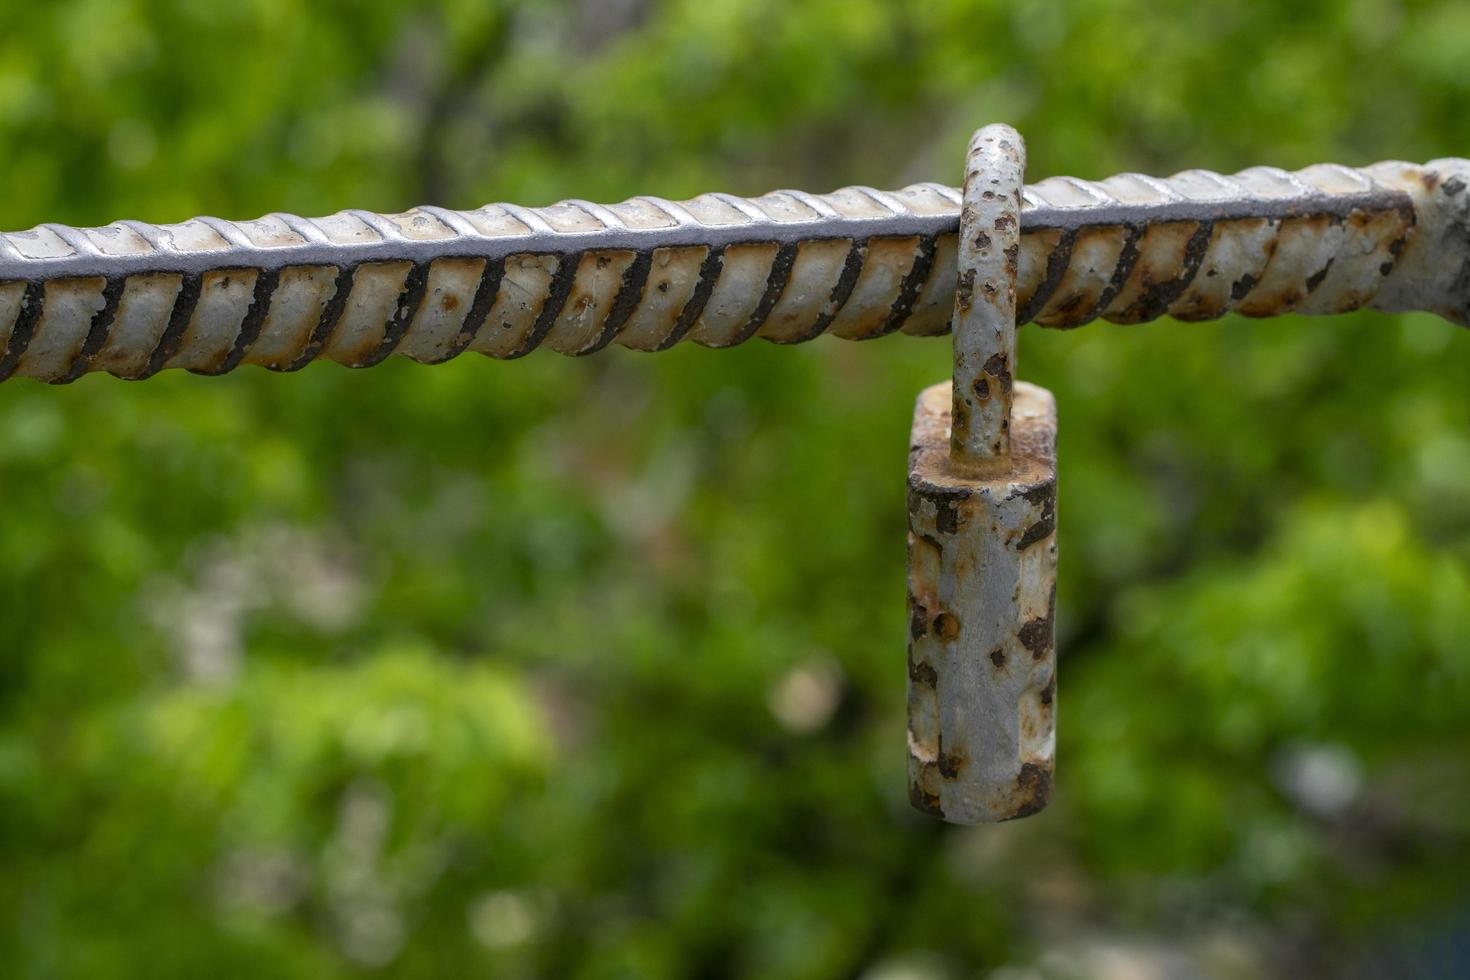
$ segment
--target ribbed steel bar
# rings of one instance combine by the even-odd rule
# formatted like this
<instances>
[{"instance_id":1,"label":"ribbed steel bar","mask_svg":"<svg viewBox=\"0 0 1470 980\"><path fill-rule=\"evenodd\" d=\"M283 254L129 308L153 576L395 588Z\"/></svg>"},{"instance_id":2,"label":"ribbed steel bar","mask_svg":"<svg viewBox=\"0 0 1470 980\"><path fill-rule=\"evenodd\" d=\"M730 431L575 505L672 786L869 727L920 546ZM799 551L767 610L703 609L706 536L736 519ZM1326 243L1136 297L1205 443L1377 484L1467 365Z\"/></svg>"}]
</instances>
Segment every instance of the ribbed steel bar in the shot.
<instances>
[{"instance_id":1,"label":"ribbed steel bar","mask_svg":"<svg viewBox=\"0 0 1470 980\"><path fill-rule=\"evenodd\" d=\"M543 346L568 354L587 354L614 342L639 350L662 350L683 339L719 348L755 337L791 344L829 333L851 339L948 332L955 294L959 191L924 183L889 193L857 186L822 195L786 190L751 199L711 193L680 204L642 196L610 207L575 200L537 209L498 204L463 212L425 206L397 216L348 211L316 220L278 214L239 223L204 217L168 226L125 221L87 230L51 224L0 236L0 380L14 375L65 383L94 370L143 379L166 367L217 375L245 363L292 371L317 358L366 367L395 354L434 363L471 351L511 359ZM1165 180L1126 174L1095 182L1056 177L1025 188L1016 284L1018 321L1070 328L1098 318L1131 323L1168 315L1181 319L1340 312L1361 307L1431 311L1463 325L1470 301L1470 162L1452 158L1423 165L1384 163L1357 170L1326 164L1293 173L1261 167L1230 176L1191 170Z\"/></svg>"}]
</instances>

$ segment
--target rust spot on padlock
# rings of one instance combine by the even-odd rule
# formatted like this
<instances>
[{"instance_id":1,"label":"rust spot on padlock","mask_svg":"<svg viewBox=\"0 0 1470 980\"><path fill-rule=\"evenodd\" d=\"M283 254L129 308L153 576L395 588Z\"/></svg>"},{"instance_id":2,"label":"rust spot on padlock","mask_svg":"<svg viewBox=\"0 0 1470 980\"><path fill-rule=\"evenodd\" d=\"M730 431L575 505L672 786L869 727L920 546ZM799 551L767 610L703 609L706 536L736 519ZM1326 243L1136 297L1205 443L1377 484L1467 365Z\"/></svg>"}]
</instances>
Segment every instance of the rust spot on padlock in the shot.
<instances>
[{"instance_id":1,"label":"rust spot on padlock","mask_svg":"<svg viewBox=\"0 0 1470 980\"><path fill-rule=\"evenodd\" d=\"M1027 762L1021 767L1021 771L1017 778L1013 796L1014 806L1010 818L1019 818L1032 815L1045 807L1050 799L1053 782L1052 770Z\"/></svg>"},{"instance_id":2,"label":"rust spot on padlock","mask_svg":"<svg viewBox=\"0 0 1470 980\"><path fill-rule=\"evenodd\" d=\"M933 621L934 632L941 640L950 641L958 637L960 633L960 624L958 619L950 613L940 613Z\"/></svg>"}]
</instances>

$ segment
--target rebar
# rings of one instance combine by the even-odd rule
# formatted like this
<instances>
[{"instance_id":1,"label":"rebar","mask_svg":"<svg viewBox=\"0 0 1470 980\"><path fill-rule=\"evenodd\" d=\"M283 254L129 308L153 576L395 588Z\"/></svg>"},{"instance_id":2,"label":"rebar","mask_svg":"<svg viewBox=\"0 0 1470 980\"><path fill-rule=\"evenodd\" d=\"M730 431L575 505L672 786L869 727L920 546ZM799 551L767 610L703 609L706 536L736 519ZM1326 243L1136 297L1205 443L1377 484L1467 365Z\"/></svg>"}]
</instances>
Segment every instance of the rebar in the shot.
<instances>
[{"instance_id":1,"label":"rebar","mask_svg":"<svg viewBox=\"0 0 1470 980\"><path fill-rule=\"evenodd\" d=\"M615 342L636 350L663 350L684 339L720 348L756 337L793 344L827 333L850 339L947 333L955 299L959 191L922 183L891 193L855 186L824 195L785 190L752 199L710 193L680 204L644 196L608 207L574 200L538 209L499 204L463 212L424 206L397 216L348 211L316 220L278 214L240 223L202 217L169 226L123 221L90 230L50 224L0 238L0 381L13 375L64 383L96 370L135 380L169 367L216 375L246 363L293 371L320 357L361 368L396 354L435 364L469 351L510 359L544 346L568 354L588 354ZM1449 158L1424 165L1386 162L1359 170L1324 164L1293 173L1260 167L1229 177L1194 169L1165 180L1127 174L1097 182L1055 177L1024 189L1016 286L1017 321L1072 328L1097 318L1133 324L1165 315L1197 321L1226 314L1335 313L1354 309L1425 310L1464 325L1470 302L1470 161Z\"/></svg>"}]
</instances>

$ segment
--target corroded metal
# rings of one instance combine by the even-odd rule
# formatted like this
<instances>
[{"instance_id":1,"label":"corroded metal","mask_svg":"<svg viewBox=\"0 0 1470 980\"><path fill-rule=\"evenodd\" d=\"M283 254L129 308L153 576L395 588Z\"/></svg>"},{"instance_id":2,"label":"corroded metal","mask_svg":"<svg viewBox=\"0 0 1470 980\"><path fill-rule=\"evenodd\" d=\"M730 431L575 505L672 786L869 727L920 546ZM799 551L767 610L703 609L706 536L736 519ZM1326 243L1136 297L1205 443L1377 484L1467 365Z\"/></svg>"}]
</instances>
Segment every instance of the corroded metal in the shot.
<instances>
[{"instance_id":1,"label":"corroded metal","mask_svg":"<svg viewBox=\"0 0 1470 980\"><path fill-rule=\"evenodd\" d=\"M922 392L915 411L909 462L909 794L915 806L953 822L971 824L1017 818L1042 810L1051 794L1055 744L1056 408L1050 391L1014 381L1019 229L1025 159L1024 142L1012 128L996 124L977 131L967 153L960 220L952 382Z\"/></svg>"},{"instance_id":2,"label":"corroded metal","mask_svg":"<svg viewBox=\"0 0 1470 980\"><path fill-rule=\"evenodd\" d=\"M506 359L543 347L583 355L615 342L637 350L662 350L683 339L722 348L756 336L787 344L829 333L849 339L948 332L955 295L960 192L924 183L890 193L855 186L821 196L786 190L751 199L711 193L681 204L645 197L606 207L576 200L537 209L495 204L464 213L430 206L389 217L356 210L314 220L279 214L240 223L205 217L167 226L124 221L91 230L52 225L0 236L0 378L23 376L64 383L93 370L139 379L169 367L214 375L247 363L291 371L319 358L366 367L395 354L434 363L471 351ZM1421 166L1389 162L1358 170L1324 164L1295 173L1259 167L1231 177L1190 170L1167 180L1125 174L1095 183L1054 177L1024 190L1015 286L1018 321L1070 328L1097 318L1133 323L1164 315L1201 320L1233 311L1252 316L1340 312L1361 307L1426 310L1464 324L1470 307L1470 162L1451 158Z\"/></svg>"},{"instance_id":3,"label":"corroded metal","mask_svg":"<svg viewBox=\"0 0 1470 980\"><path fill-rule=\"evenodd\" d=\"M994 124L976 131L967 154L957 249L958 274L952 335L953 355L953 388L951 454L954 465L978 470L993 464L1004 466L1010 451L1009 425L1015 364L1016 292L1020 244L1020 213L1025 163L1024 144L1018 133L1009 126Z\"/></svg>"},{"instance_id":4,"label":"corroded metal","mask_svg":"<svg viewBox=\"0 0 1470 980\"><path fill-rule=\"evenodd\" d=\"M1012 451L1004 471L978 477L956 472L949 453L951 391L946 382L921 393L915 411L909 461L909 579L908 730L910 799L916 807L951 822L973 824L1033 815L1047 804L1052 787L1056 688L1054 630L1056 543L1055 404L1049 391L1016 381L1011 428Z\"/></svg>"}]
</instances>

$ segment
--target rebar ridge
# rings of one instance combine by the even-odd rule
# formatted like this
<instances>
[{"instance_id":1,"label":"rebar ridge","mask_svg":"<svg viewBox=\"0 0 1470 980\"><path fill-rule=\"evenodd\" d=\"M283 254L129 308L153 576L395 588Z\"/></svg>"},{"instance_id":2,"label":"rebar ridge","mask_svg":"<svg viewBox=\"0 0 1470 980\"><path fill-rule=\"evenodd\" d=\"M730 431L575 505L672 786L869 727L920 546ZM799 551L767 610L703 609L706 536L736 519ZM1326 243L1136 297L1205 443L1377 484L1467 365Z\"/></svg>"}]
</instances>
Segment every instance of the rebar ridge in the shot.
<instances>
[{"instance_id":1,"label":"rebar ridge","mask_svg":"<svg viewBox=\"0 0 1470 980\"><path fill-rule=\"evenodd\" d=\"M681 204L643 196L609 207L573 200L539 209L496 204L464 212L424 206L397 216L350 210L316 220L278 214L240 223L205 217L167 226L125 221L87 230L52 224L0 236L0 380L16 375L62 383L96 370L135 380L169 367L216 375L246 363L292 371L319 357L360 368L396 355L434 364L471 350L497 358L516 358L543 346L567 354L588 354L614 342L636 350L663 350L684 339L718 348L758 336L779 343L803 342L827 332L848 339L947 333L955 295L959 191L921 183L891 193L857 186L822 195L783 190L752 199L710 193ZM1096 182L1054 177L1024 189L1016 284L1017 321L1072 328L1098 318L1129 324L1165 316L1198 321L1226 314L1336 313L1363 307L1429 311L1464 325L1470 301L1470 161L1447 159L1420 165L1392 162L1359 169L1323 164L1294 173L1258 167L1230 177L1193 169L1164 180L1127 173Z\"/></svg>"}]
</instances>

